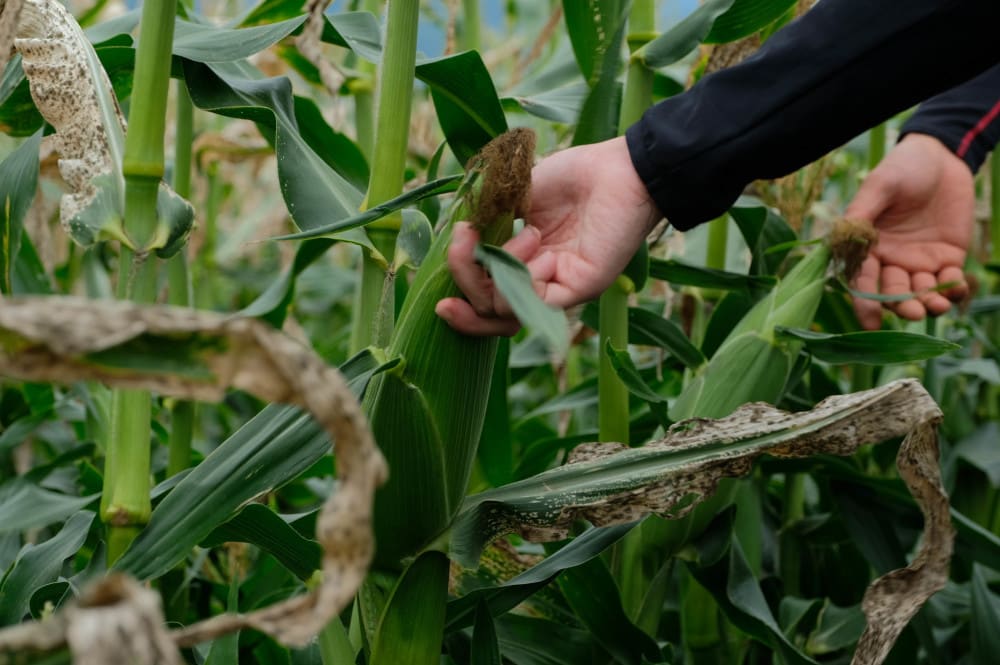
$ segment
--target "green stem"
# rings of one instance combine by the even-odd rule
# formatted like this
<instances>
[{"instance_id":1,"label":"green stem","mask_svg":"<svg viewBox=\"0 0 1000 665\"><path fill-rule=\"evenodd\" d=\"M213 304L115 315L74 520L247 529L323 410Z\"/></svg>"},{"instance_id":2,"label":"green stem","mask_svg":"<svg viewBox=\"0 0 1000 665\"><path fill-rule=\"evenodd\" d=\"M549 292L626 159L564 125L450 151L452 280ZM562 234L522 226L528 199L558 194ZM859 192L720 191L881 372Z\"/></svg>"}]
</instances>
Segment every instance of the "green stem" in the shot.
<instances>
[{"instance_id":1,"label":"green stem","mask_svg":"<svg viewBox=\"0 0 1000 665\"><path fill-rule=\"evenodd\" d=\"M386 46L378 79L378 103L371 175L367 199L367 206L376 205L400 194L403 187L408 143L411 102L413 90L419 5L418 0L394 0L389 4L386 34ZM386 264L366 255L362 263L362 273L351 339L352 352L389 338L392 330L394 306L394 288L386 288ZM394 254L395 236L399 228L401 217L397 213L368 226L372 239L385 262L391 262ZM376 328L381 340L374 338L373 321L383 322Z\"/></svg>"},{"instance_id":2,"label":"green stem","mask_svg":"<svg viewBox=\"0 0 1000 665\"><path fill-rule=\"evenodd\" d=\"M143 303L154 303L157 286L156 262L149 246L158 232L157 197L164 170L164 148L163 144L176 0L149 0L143 7L134 76L134 84L123 161L125 185L125 231L135 249L121 247L117 297ZM151 399L148 391L120 390L113 394L111 435L106 462L105 487L102 499L102 519L109 525L108 546L108 562L115 562L148 519L150 512L150 439Z\"/></svg>"},{"instance_id":3,"label":"green stem","mask_svg":"<svg viewBox=\"0 0 1000 665\"><path fill-rule=\"evenodd\" d=\"M481 45L481 26L479 0L463 0L463 20L461 26L461 30L458 36L459 49L463 51L479 50Z\"/></svg>"},{"instance_id":4,"label":"green stem","mask_svg":"<svg viewBox=\"0 0 1000 665\"><path fill-rule=\"evenodd\" d=\"M173 175L173 187L176 193L186 199L190 199L194 107L186 86L179 80L175 86L176 98L176 116L175 159ZM167 475L172 476L190 466L195 408L194 402L181 400L174 403L171 412L171 426L168 442L169 453ZM167 262L168 282L168 301L172 306L190 307L193 301L187 254L184 248Z\"/></svg>"},{"instance_id":5,"label":"green stem","mask_svg":"<svg viewBox=\"0 0 1000 665\"><path fill-rule=\"evenodd\" d=\"M626 288L627 278L620 277L600 297L600 320L599 324L600 344L598 422L599 440L603 442L618 442L628 446L629 440L629 409L627 389L615 371L606 350L608 343L618 350L626 349L628 345L628 319L627 314L629 289Z\"/></svg>"},{"instance_id":6,"label":"green stem","mask_svg":"<svg viewBox=\"0 0 1000 665\"><path fill-rule=\"evenodd\" d=\"M797 534L792 533L792 526L805 517L805 500L806 474L788 474L785 481L783 506L784 516L780 539L781 545L779 550L780 554L781 579L784 585L784 594L799 597L801 584L801 543Z\"/></svg>"},{"instance_id":7,"label":"green stem","mask_svg":"<svg viewBox=\"0 0 1000 665\"><path fill-rule=\"evenodd\" d=\"M706 256L706 267L713 269L726 270L728 237L728 229L729 227L727 215L723 215L711 221L708 226L708 232Z\"/></svg>"}]
</instances>

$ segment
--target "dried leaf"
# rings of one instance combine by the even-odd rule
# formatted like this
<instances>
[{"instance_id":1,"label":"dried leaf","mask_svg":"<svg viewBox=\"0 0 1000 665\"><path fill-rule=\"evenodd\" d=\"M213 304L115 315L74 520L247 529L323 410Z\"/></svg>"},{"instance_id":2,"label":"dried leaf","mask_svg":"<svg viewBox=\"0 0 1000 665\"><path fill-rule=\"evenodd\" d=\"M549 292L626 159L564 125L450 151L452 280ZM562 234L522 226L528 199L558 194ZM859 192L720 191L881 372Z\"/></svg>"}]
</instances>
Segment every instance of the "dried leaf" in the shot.
<instances>
[{"instance_id":1,"label":"dried leaf","mask_svg":"<svg viewBox=\"0 0 1000 665\"><path fill-rule=\"evenodd\" d=\"M182 661L177 647L166 630L158 593L143 587L129 577L122 575L110 575L84 591L79 599L68 604L62 612L42 621L15 626L0 632L0 663L19 662L29 653L44 653L69 646L72 652L74 665L181 665ZM14 655L15 661L5 660L5 651Z\"/></svg>"},{"instance_id":2,"label":"dried leaf","mask_svg":"<svg viewBox=\"0 0 1000 665\"><path fill-rule=\"evenodd\" d=\"M918 381L906 379L864 392L827 398L809 412L787 413L763 403L746 404L725 419L691 419L672 426L665 438L634 450L607 443L578 446L570 463L537 476L469 498L456 523L452 543L453 555L466 565L475 560L482 544L507 533L516 532L530 540L564 539L575 522L582 519L599 526L631 522L651 513L679 519L714 492L721 478L745 476L758 456L798 458L820 454L849 455L863 445L907 435L897 456L898 471L925 514L924 543L912 565L875 580L866 595L865 608L869 623L854 660L857 665L881 664L902 628L930 595L945 584L953 543L948 501L941 484L938 462L937 427L943 414Z\"/></svg>"},{"instance_id":3,"label":"dried leaf","mask_svg":"<svg viewBox=\"0 0 1000 665\"><path fill-rule=\"evenodd\" d=\"M326 23L325 12L332 0L308 0L305 7L308 17L301 34L296 40L296 45L300 53L312 64L317 68L322 82L324 86L330 94L336 96L346 80L344 73L338 70L332 61L324 56L322 48L322 34Z\"/></svg>"},{"instance_id":4,"label":"dried leaf","mask_svg":"<svg viewBox=\"0 0 1000 665\"><path fill-rule=\"evenodd\" d=\"M255 628L290 646L307 644L353 597L365 576L374 548L370 524L374 491L386 478L386 466L357 402L337 370L328 366L311 350L260 321L180 308L139 306L132 303L96 301L70 297L12 299L0 300L0 373L28 381L61 382L96 380L118 387L145 389L186 399L220 400L228 387L242 389L266 400L298 405L308 410L336 442L338 490L326 501L317 524L317 539L324 548L323 583L313 592L246 615L223 615L175 632L174 640L185 646L246 627ZM167 345L184 351L165 366L155 365ZM0 652L5 648L5 634L0 631Z\"/></svg>"},{"instance_id":5,"label":"dried leaf","mask_svg":"<svg viewBox=\"0 0 1000 665\"><path fill-rule=\"evenodd\" d=\"M24 72L29 81L32 97L40 113L56 130L53 140L55 149L60 154L59 171L71 191L62 197L60 208L61 222L73 239L86 247L100 239L117 239L137 252L156 250L162 256L169 256L180 247L193 222L193 208L161 181L157 204L160 223L155 239L149 247L137 247L127 236L123 228L124 198L123 166L125 122L107 75L92 46L77 23L58 0L23 0L24 5L16 32L15 47L22 56Z\"/></svg>"},{"instance_id":6,"label":"dried leaf","mask_svg":"<svg viewBox=\"0 0 1000 665\"><path fill-rule=\"evenodd\" d=\"M0 73L4 70L9 61L12 50L16 30L24 3L24 0L5 0L0 7Z\"/></svg>"}]
</instances>

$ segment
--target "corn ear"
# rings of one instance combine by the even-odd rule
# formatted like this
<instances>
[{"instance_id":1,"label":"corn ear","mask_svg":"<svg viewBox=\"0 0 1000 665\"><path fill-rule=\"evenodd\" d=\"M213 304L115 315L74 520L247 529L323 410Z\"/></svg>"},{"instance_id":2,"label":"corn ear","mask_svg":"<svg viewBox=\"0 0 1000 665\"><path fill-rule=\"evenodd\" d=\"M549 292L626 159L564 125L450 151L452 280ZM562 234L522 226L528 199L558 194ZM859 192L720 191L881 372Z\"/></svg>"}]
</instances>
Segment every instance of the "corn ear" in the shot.
<instances>
[{"instance_id":1,"label":"corn ear","mask_svg":"<svg viewBox=\"0 0 1000 665\"><path fill-rule=\"evenodd\" d=\"M781 394L801 347L799 343L777 340L774 334L775 326L804 328L811 325L823 293L826 271L832 257L831 249L823 243L812 250L760 301L741 320L706 365L702 366L675 402L670 412L671 418L676 421L694 417L720 418L728 415L744 403L758 401L774 403Z\"/></svg>"},{"instance_id":2,"label":"corn ear","mask_svg":"<svg viewBox=\"0 0 1000 665\"><path fill-rule=\"evenodd\" d=\"M363 404L376 439L390 465L390 480L376 495L374 522L377 545L376 561L381 566L395 568L402 558L415 554L449 526L464 497L483 424L498 342L497 338L479 338L460 335L434 313L439 299L461 295L451 276L446 260L451 224L436 239L418 271L405 300L387 352L389 357L402 359L397 369L381 374L370 384ZM484 241L498 244L510 237L516 211L526 196L534 148L534 133L520 128L499 136L469 163L471 190L466 208L455 215L469 219L480 228Z\"/></svg>"}]
</instances>

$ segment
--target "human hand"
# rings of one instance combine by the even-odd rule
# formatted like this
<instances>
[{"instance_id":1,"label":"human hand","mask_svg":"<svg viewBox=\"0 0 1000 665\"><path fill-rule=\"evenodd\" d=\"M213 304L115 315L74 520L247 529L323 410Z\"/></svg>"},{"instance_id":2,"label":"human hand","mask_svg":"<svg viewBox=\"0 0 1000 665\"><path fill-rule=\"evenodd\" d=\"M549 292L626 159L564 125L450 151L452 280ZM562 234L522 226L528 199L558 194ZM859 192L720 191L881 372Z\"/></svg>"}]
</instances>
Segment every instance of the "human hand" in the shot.
<instances>
[{"instance_id":1,"label":"human hand","mask_svg":"<svg viewBox=\"0 0 1000 665\"><path fill-rule=\"evenodd\" d=\"M504 249L526 264L538 293L545 302L553 306L566 308L595 298L616 279L661 216L632 165L624 137L596 144L574 147L546 157L532 170L532 185L524 230L504 245ZM437 303L436 312L455 329L470 335L513 335L521 327L508 304L495 289L490 278L473 257L479 234L469 225L461 222L455 226L448 256L449 265L455 280L467 299L447 298Z\"/></svg>"},{"instance_id":2,"label":"human hand","mask_svg":"<svg viewBox=\"0 0 1000 665\"><path fill-rule=\"evenodd\" d=\"M880 235L861 268L853 287L862 292L895 295L913 292L918 297L899 302L888 302L884 305L903 318L913 320L944 313L969 291L962 270L972 235L975 199L973 175L966 164L935 138L920 134L909 134L899 142L865 180L845 212L846 218L872 222ZM873 331L881 326L881 302L855 297L854 308L862 327ZM932 290L946 283L955 284L939 291Z\"/></svg>"}]
</instances>

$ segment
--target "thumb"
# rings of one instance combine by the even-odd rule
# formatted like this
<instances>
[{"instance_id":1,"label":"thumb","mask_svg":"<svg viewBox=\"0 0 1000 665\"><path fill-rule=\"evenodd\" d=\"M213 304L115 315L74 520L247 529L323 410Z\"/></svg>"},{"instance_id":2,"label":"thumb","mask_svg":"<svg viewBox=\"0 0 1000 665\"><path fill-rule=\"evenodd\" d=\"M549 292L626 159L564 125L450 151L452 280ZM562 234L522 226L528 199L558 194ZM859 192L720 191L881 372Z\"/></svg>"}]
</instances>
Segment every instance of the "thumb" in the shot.
<instances>
[{"instance_id":1,"label":"thumb","mask_svg":"<svg viewBox=\"0 0 1000 665\"><path fill-rule=\"evenodd\" d=\"M895 180L885 176L883 171L876 169L866 177L856 194L845 210L845 217L850 220L863 220L874 224L892 204L896 195L897 188Z\"/></svg>"}]
</instances>

